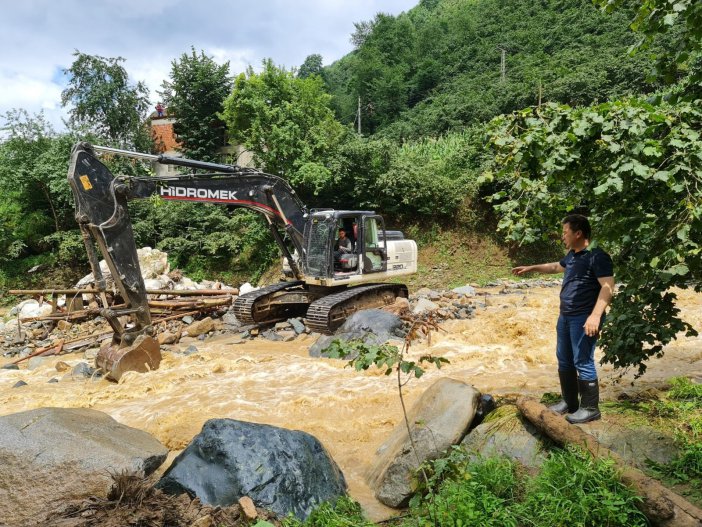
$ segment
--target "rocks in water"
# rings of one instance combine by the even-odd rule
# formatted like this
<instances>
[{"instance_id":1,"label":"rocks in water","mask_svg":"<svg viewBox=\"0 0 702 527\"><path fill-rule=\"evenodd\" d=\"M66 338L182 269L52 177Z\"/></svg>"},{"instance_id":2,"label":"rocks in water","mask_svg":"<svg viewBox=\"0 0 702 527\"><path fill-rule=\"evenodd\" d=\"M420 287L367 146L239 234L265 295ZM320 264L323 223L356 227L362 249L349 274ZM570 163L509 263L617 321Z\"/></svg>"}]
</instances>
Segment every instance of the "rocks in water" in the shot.
<instances>
[{"instance_id":1,"label":"rocks in water","mask_svg":"<svg viewBox=\"0 0 702 527\"><path fill-rule=\"evenodd\" d=\"M283 337L278 334L274 329L270 329L260 333L260 336L268 340L275 341L282 341Z\"/></svg>"},{"instance_id":2,"label":"rocks in water","mask_svg":"<svg viewBox=\"0 0 702 527\"><path fill-rule=\"evenodd\" d=\"M80 362L73 367L70 373L70 377L74 379L87 378L92 377L96 370L84 362Z\"/></svg>"},{"instance_id":3,"label":"rocks in water","mask_svg":"<svg viewBox=\"0 0 702 527\"><path fill-rule=\"evenodd\" d=\"M24 381L20 380L19 380L11 387L16 388L17 388L29 385Z\"/></svg>"},{"instance_id":4,"label":"rocks in water","mask_svg":"<svg viewBox=\"0 0 702 527\"><path fill-rule=\"evenodd\" d=\"M192 337L197 337L201 335L205 335L214 329L214 320L210 317L203 318L204 319L190 323L186 330L187 334Z\"/></svg>"},{"instance_id":5,"label":"rocks in water","mask_svg":"<svg viewBox=\"0 0 702 527\"><path fill-rule=\"evenodd\" d=\"M304 323L298 318L292 318L287 321L293 329L297 335L304 333L306 331L306 327Z\"/></svg>"},{"instance_id":6,"label":"rocks in water","mask_svg":"<svg viewBox=\"0 0 702 527\"><path fill-rule=\"evenodd\" d=\"M0 502L0 518L9 525L27 525L69 500L106 495L112 483L111 473L119 473L123 471L138 472L149 475L166 460L168 450L154 438L145 432L122 425L104 413L90 409L42 408L0 417L0 479L3 483Z\"/></svg>"},{"instance_id":7,"label":"rocks in water","mask_svg":"<svg viewBox=\"0 0 702 527\"><path fill-rule=\"evenodd\" d=\"M506 405L497 409L478 426L469 433L461 443L463 447L481 457L486 457L502 455L519 462L526 467L533 468L540 467L547 455L546 450L551 443L549 439L538 431L529 421L523 418L515 406L511 405Z\"/></svg>"},{"instance_id":8,"label":"rocks in water","mask_svg":"<svg viewBox=\"0 0 702 527\"><path fill-rule=\"evenodd\" d=\"M202 430L175 460L156 486L171 494L186 492L192 497L197 497L205 504L225 506L235 503L244 496L250 497L257 506L273 511L282 516L291 513L303 521L321 502L332 501L345 494L346 484L343 475L336 464L318 440L305 432L288 430L267 425L250 423L229 419L213 419L206 422Z\"/></svg>"},{"instance_id":9,"label":"rocks in water","mask_svg":"<svg viewBox=\"0 0 702 527\"><path fill-rule=\"evenodd\" d=\"M17 364L9 363L7 364L2 365L1 369L12 370L19 370L19 366Z\"/></svg>"},{"instance_id":10,"label":"rocks in water","mask_svg":"<svg viewBox=\"0 0 702 527\"><path fill-rule=\"evenodd\" d=\"M334 335L320 337L309 350L309 355L315 357L324 356L324 351L334 340L349 341L359 339L370 344L380 344L397 337L402 328L402 321L398 316L379 309L371 309L356 312L349 317Z\"/></svg>"},{"instance_id":11,"label":"rocks in water","mask_svg":"<svg viewBox=\"0 0 702 527\"><path fill-rule=\"evenodd\" d=\"M377 498L386 505L397 508L405 506L416 489L413 477L419 463L439 457L449 447L459 443L468 430L477 410L480 392L472 386L460 381L448 378L442 378L429 387L408 413L416 452L412 447L404 421L399 423L389 438L378 450L372 462L372 468L369 474L368 481Z\"/></svg>"}]
</instances>

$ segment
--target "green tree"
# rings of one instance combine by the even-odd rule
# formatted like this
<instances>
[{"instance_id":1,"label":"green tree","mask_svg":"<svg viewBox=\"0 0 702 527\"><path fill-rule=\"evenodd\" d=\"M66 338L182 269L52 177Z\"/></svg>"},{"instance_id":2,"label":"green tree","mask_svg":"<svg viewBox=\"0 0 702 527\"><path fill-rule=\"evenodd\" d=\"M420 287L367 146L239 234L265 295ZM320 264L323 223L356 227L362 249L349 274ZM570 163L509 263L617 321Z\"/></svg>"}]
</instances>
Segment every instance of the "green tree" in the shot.
<instances>
[{"instance_id":1,"label":"green tree","mask_svg":"<svg viewBox=\"0 0 702 527\"><path fill-rule=\"evenodd\" d=\"M695 0L645 0L640 3L631 21L631 28L642 37L632 49L640 51L650 50L654 43L667 33L674 33L676 38L674 45L660 46L654 51L658 73L669 82L676 82L680 73L690 75L684 87L688 95L692 97L699 96L702 91L700 85L702 81L702 58L700 54L702 47L702 3ZM623 0L594 0L594 2L608 12L615 12L628 4Z\"/></svg>"},{"instance_id":2,"label":"green tree","mask_svg":"<svg viewBox=\"0 0 702 527\"><path fill-rule=\"evenodd\" d=\"M131 83L126 70L122 65L124 58L110 58L85 54L77 51L72 55L76 58L70 67L63 72L68 76L68 87L61 93L62 106L69 106L69 124L75 129L87 130L115 145L140 150L150 150L151 142L150 134L145 122L149 106L149 91L143 82Z\"/></svg>"},{"instance_id":3,"label":"green tree","mask_svg":"<svg viewBox=\"0 0 702 527\"><path fill-rule=\"evenodd\" d=\"M198 160L211 161L216 159L218 149L226 144L224 123L219 116L223 109L223 103L231 89L231 80L229 70L229 62L220 65L202 51L198 54L193 47L190 53L183 53L178 61L173 59L169 81L164 81L162 94L169 113L175 116L174 130L180 143L180 148L186 157Z\"/></svg>"},{"instance_id":4,"label":"green tree","mask_svg":"<svg viewBox=\"0 0 702 527\"><path fill-rule=\"evenodd\" d=\"M229 134L232 139L244 145L254 153L257 163L270 172L284 176L296 187L304 187L311 193L318 192L330 183L333 175L328 165L329 158L333 156L344 134L344 128L335 119L329 105L331 96L325 92L323 79L315 75L305 78L296 78L293 73L275 65L270 59L263 61L263 71L258 75L250 68L236 78L233 91L225 101L223 117L227 124Z\"/></svg>"},{"instance_id":5,"label":"green tree","mask_svg":"<svg viewBox=\"0 0 702 527\"><path fill-rule=\"evenodd\" d=\"M596 242L612 251L617 281L622 284L615 296L603 333L604 361L622 367L636 366L640 375L645 371L647 358L663 355L663 346L683 331L689 336L697 334L693 327L679 318L674 289L692 286L702 292L702 112L698 104L688 103L654 105L634 99L578 109L552 104L497 118L490 127L490 142L496 154L498 191L493 196L501 218L499 226L510 238L521 243L529 243L548 236L568 212L578 209L587 210L595 226Z\"/></svg>"},{"instance_id":6,"label":"green tree","mask_svg":"<svg viewBox=\"0 0 702 527\"><path fill-rule=\"evenodd\" d=\"M316 75L323 77L324 72L323 65L323 60L321 55L317 54L313 54L308 56L300 67L298 71L297 76L304 79L312 75Z\"/></svg>"},{"instance_id":7,"label":"green tree","mask_svg":"<svg viewBox=\"0 0 702 527\"><path fill-rule=\"evenodd\" d=\"M70 244L69 238L75 241L77 231L73 213L73 201L66 177L71 146L76 139L68 134L56 134L41 114L32 117L24 110L14 110L4 116L5 124L1 129L7 137L0 143L0 193L4 196L0 208L0 261L6 261L30 254L36 254L49 249L57 250L61 257L74 257L75 253L65 250L63 243Z\"/></svg>"}]
</instances>

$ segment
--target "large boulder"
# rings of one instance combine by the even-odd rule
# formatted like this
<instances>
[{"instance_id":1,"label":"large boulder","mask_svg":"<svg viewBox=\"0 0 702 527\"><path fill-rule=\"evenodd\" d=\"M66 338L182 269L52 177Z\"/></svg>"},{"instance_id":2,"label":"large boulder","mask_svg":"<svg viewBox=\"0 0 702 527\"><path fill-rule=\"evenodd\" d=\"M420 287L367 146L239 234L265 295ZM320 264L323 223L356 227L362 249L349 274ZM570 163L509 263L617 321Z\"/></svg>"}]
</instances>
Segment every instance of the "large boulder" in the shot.
<instances>
[{"instance_id":1,"label":"large boulder","mask_svg":"<svg viewBox=\"0 0 702 527\"><path fill-rule=\"evenodd\" d=\"M282 516L292 513L302 521L322 502L335 500L346 493L346 484L343 474L320 442L310 434L261 424L250 423L229 419L212 419L205 423L202 430L174 461L156 486L171 494L187 493L192 497L198 497L204 504L226 506L236 503L241 497L249 496L258 507L273 511Z\"/></svg>"},{"instance_id":2,"label":"large boulder","mask_svg":"<svg viewBox=\"0 0 702 527\"><path fill-rule=\"evenodd\" d=\"M397 508L405 506L416 489L416 482L413 476L420 463L437 458L452 445L458 444L468 431L477 410L481 394L477 389L463 382L448 378L442 378L437 381L423 393L421 397L408 413L416 453L413 448L403 419L397 426L389 438L376 452L368 479L369 484L380 501L388 506Z\"/></svg>"},{"instance_id":3,"label":"large boulder","mask_svg":"<svg viewBox=\"0 0 702 527\"><path fill-rule=\"evenodd\" d=\"M544 436L528 421L522 417L514 405L506 405L499 408L488 416L483 423L478 426L467 435L461 444L465 449L480 457L505 456L515 460L529 468L539 468L547 456L546 448L551 444L550 440Z\"/></svg>"},{"instance_id":4,"label":"large boulder","mask_svg":"<svg viewBox=\"0 0 702 527\"><path fill-rule=\"evenodd\" d=\"M401 338L402 320L396 315L380 309L370 309L356 312L352 314L336 332L334 336L321 336L309 350L309 355L315 357L324 356L324 350L335 340L348 341L360 339L368 344L382 344L391 339Z\"/></svg>"},{"instance_id":5,"label":"large boulder","mask_svg":"<svg viewBox=\"0 0 702 527\"><path fill-rule=\"evenodd\" d=\"M142 277L146 280L149 279L158 279L158 276L169 273L169 266L166 253L159 250L148 247L137 249L137 254ZM99 264L102 275L105 279L107 288L109 289L114 287L114 282L109 269L105 260L101 260ZM95 282L92 272L77 282L76 287L81 288L93 285ZM151 283L152 287L156 283ZM162 283L159 288L163 287Z\"/></svg>"},{"instance_id":6,"label":"large boulder","mask_svg":"<svg viewBox=\"0 0 702 527\"><path fill-rule=\"evenodd\" d=\"M85 498L89 496L106 496L112 484L111 473L138 472L148 476L166 460L168 450L148 433L122 425L106 414L92 409L41 408L0 417L0 524L15 525L37 525L44 515L69 500Z\"/></svg>"}]
</instances>

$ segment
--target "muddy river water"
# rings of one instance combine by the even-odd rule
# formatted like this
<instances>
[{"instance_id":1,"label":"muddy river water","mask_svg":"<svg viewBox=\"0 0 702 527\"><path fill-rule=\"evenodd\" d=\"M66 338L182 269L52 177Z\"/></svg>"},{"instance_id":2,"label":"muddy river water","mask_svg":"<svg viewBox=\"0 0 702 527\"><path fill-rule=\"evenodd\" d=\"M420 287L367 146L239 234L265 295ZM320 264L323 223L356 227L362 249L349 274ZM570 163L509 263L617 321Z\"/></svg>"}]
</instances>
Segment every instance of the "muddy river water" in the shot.
<instances>
[{"instance_id":1,"label":"muddy river water","mask_svg":"<svg viewBox=\"0 0 702 527\"><path fill-rule=\"evenodd\" d=\"M346 475L352 497L360 501L371 517L379 518L387 513L372 497L363 478L374 452L402 419L394 376L387 377L379 371L356 372L343 361L308 357L308 347L315 342L309 335L287 343L259 339L242 341L235 335L215 337L198 344L198 353L186 356L166 352L160 369L146 374L126 374L118 384L102 380L47 383L50 378L63 376L55 370L58 360L73 365L84 360L79 354L51 358L34 370L0 370L0 415L47 406L92 408L107 413L119 422L151 433L172 451L164 467L200 430L205 421L212 418L231 418L303 430L316 436L326 447ZM558 308L558 287L514 290L502 295L498 289L484 289L476 299L476 317L463 321L450 321L443 324L444 332L432 334L431 342L413 344L411 354L431 353L451 360L442 370L429 369L426 375L404 387L410 406L435 379L446 375L472 384L482 392L500 396L523 394L541 395L544 391L558 392L555 355L555 325ZM702 380L702 338L681 338L667 347L664 358L651 360L647 374L632 385L633 372L622 377L609 366L600 367L603 398L613 398L626 389L659 389L671 376L686 375ZM684 318L702 333L702 296L683 290L679 303ZM28 386L12 389L17 380L28 382Z\"/></svg>"}]
</instances>

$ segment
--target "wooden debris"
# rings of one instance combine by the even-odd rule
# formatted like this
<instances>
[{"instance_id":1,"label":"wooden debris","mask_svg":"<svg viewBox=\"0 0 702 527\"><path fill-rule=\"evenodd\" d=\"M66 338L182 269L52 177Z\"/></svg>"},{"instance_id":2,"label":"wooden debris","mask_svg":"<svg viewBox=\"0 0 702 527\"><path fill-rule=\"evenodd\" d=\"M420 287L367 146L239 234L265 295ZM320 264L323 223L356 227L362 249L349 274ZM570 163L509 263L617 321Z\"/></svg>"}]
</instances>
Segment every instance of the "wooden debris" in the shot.
<instances>
[{"instance_id":1,"label":"wooden debris","mask_svg":"<svg viewBox=\"0 0 702 527\"><path fill-rule=\"evenodd\" d=\"M610 457L621 471L621 480L643 498L640 508L653 525L664 527L702 527L702 511L691 503L653 479L647 476L641 471L628 465L619 455L603 446L592 436L578 427L567 422L564 418L533 399L521 398L516 402L520 412L532 423L559 444L573 444L585 449L594 457Z\"/></svg>"}]
</instances>

